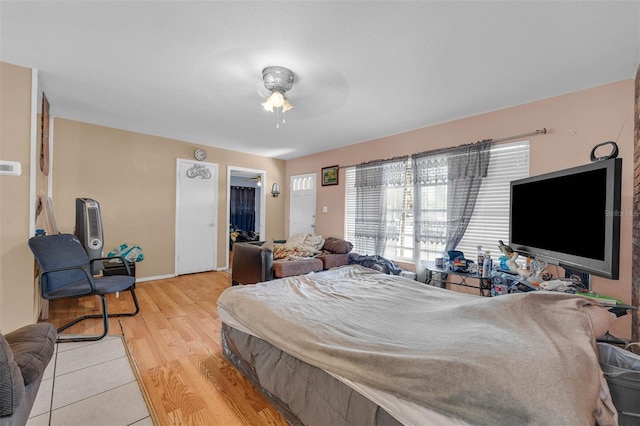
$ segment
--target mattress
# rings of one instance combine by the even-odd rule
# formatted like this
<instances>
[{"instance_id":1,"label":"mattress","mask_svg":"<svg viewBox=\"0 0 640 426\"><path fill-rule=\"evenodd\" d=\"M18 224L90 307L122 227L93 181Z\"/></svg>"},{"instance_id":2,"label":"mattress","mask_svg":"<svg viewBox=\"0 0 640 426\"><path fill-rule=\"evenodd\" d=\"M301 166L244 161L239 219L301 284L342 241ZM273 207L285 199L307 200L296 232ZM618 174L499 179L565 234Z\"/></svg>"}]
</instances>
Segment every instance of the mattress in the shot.
<instances>
[{"instance_id":1,"label":"mattress","mask_svg":"<svg viewBox=\"0 0 640 426\"><path fill-rule=\"evenodd\" d=\"M435 424L444 426L467 424L446 416L387 392L384 392L312 366L280 350L264 340L252 335L250 331L236 321L220 307L218 313L222 323L221 338L224 356L233 365L265 396L290 424L319 425L414 425ZM295 398L297 392L305 398ZM292 394L291 389L297 390Z\"/></svg>"}]
</instances>

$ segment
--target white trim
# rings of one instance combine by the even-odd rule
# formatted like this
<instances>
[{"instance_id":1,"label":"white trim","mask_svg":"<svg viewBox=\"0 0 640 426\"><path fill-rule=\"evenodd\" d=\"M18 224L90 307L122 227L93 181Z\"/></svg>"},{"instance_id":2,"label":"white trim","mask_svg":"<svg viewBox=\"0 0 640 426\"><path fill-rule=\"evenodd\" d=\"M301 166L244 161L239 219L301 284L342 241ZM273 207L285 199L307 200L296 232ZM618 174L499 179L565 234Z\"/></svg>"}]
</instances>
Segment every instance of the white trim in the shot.
<instances>
[{"instance_id":1,"label":"white trim","mask_svg":"<svg viewBox=\"0 0 640 426\"><path fill-rule=\"evenodd\" d=\"M175 194L176 192L175 209L175 221L174 225L175 229L174 242L174 269L173 276L177 276L178 266L178 252L177 247L179 239L179 223L180 187L180 176L179 178L180 171L181 159L176 157L176 168L175 172L176 184Z\"/></svg>"},{"instance_id":2,"label":"white trim","mask_svg":"<svg viewBox=\"0 0 640 426\"><path fill-rule=\"evenodd\" d=\"M160 280L172 278L174 278L178 275L174 275L168 274L167 275L163 275L155 276L140 278L136 278L137 283L149 281Z\"/></svg>"},{"instance_id":3,"label":"white trim","mask_svg":"<svg viewBox=\"0 0 640 426\"><path fill-rule=\"evenodd\" d=\"M29 186L29 234L26 239L27 239L35 235L35 224L36 196L36 170L39 170L39 166L36 161L37 159L37 119L38 99L40 92L38 89L38 69L32 69L31 96L31 115L30 138L30 163Z\"/></svg>"},{"instance_id":4,"label":"white trim","mask_svg":"<svg viewBox=\"0 0 640 426\"><path fill-rule=\"evenodd\" d=\"M225 226L226 230L225 251L225 267L219 270L225 270L230 268L229 261L229 245L230 233L229 229L230 219L230 194L231 178L232 172L246 172L258 175L261 177L262 185L260 200L260 226L259 233L261 241L266 239L266 195L270 190L272 183L267 183L267 175L265 170L256 169L227 165L227 171L226 194L227 195L226 208L226 219Z\"/></svg>"}]
</instances>

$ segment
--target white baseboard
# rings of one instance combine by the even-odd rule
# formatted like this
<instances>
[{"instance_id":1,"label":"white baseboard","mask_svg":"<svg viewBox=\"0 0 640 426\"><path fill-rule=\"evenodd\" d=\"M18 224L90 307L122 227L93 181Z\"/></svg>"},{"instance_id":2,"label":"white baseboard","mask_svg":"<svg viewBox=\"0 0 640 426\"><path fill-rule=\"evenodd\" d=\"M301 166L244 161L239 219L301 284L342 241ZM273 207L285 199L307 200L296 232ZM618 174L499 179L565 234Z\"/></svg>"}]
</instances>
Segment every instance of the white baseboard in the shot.
<instances>
[{"instance_id":1,"label":"white baseboard","mask_svg":"<svg viewBox=\"0 0 640 426\"><path fill-rule=\"evenodd\" d=\"M170 275L165 275L148 277L140 278L136 278L136 282L143 282L148 281L159 280L177 277L174 275L168 274Z\"/></svg>"}]
</instances>

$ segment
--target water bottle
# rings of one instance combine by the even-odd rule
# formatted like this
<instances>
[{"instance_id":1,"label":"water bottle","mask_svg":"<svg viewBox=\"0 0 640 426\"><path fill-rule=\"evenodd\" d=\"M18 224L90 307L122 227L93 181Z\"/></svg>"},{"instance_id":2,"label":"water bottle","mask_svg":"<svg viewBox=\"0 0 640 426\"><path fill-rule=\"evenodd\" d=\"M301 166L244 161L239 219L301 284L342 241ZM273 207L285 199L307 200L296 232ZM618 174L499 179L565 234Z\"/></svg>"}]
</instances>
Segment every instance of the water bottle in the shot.
<instances>
[{"instance_id":1,"label":"water bottle","mask_svg":"<svg viewBox=\"0 0 640 426\"><path fill-rule=\"evenodd\" d=\"M482 276L483 272L483 268L484 258L481 245L477 245L477 271L480 276Z\"/></svg>"},{"instance_id":2,"label":"water bottle","mask_svg":"<svg viewBox=\"0 0 640 426\"><path fill-rule=\"evenodd\" d=\"M483 265L481 275L484 278L488 278L491 276L492 268L492 260L490 257L490 253L491 252L487 251L484 253L483 260Z\"/></svg>"}]
</instances>

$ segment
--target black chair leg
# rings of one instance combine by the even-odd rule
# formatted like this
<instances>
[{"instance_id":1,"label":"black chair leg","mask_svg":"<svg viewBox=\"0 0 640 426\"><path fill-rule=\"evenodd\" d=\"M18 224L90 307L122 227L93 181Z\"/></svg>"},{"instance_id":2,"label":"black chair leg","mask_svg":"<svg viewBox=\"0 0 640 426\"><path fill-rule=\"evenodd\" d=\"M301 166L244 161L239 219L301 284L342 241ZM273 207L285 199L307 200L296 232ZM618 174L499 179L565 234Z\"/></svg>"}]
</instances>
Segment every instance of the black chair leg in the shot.
<instances>
[{"instance_id":1,"label":"black chair leg","mask_svg":"<svg viewBox=\"0 0 640 426\"><path fill-rule=\"evenodd\" d=\"M126 313L110 314L107 316L112 317L117 317L134 316L138 314L140 309L137 297L135 293L135 285L129 289L134 303L135 309L133 312Z\"/></svg>"},{"instance_id":2,"label":"black chair leg","mask_svg":"<svg viewBox=\"0 0 640 426\"><path fill-rule=\"evenodd\" d=\"M135 285L129 289L136 309L132 312L113 314L108 314L106 299L105 295L100 295L102 307L102 314L92 314L79 317L57 329L58 334L59 333L72 326L84 320L94 318L103 318L103 331L102 335L82 337L74 337L66 338L58 337L57 343L66 342L97 341L105 337L108 333L109 326L108 322L108 318L113 317L119 317L134 316L138 314L140 309L138 300L135 291Z\"/></svg>"},{"instance_id":3,"label":"black chair leg","mask_svg":"<svg viewBox=\"0 0 640 426\"><path fill-rule=\"evenodd\" d=\"M109 326L108 321L106 297L104 295L100 295L102 310L102 315L93 314L91 315L87 315L77 318L70 322L62 326L57 329L58 337L56 341L57 343L72 342L95 341L99 340L105 337L108 333ZM90 318L103 318L103 333L99 335L84 336L64 337L60 333L70 327L80 322Z\"/></svg>"}]
</instances>

